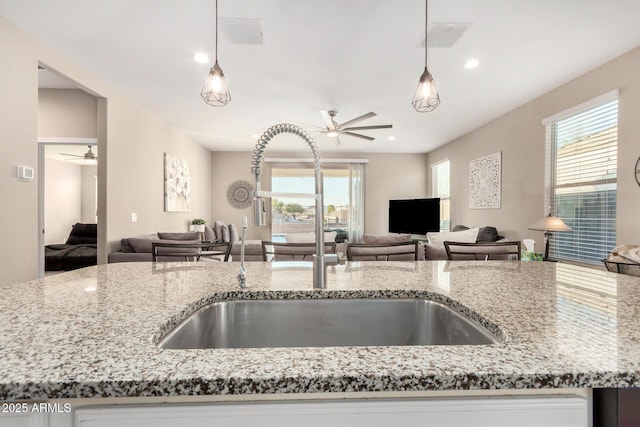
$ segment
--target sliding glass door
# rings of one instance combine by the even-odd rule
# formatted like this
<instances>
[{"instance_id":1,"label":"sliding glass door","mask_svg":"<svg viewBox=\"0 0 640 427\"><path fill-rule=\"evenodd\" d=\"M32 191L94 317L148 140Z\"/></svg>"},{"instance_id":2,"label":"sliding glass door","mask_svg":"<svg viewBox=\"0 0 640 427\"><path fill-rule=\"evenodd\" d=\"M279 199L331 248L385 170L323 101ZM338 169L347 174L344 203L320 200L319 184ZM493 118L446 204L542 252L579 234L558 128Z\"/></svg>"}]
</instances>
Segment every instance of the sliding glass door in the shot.
<instances>
[{"instance_id":1,"label":"sliding glass door","mask_svg":"<svg viewBox=\"0 0 640 427\"><path fill-rule=\"evenodd\" d=\"M341 242L347 239L351 241L358 241L364 227L363 220L363 164L338 164L336 165L323 165L324 207L323 212L317 214L314 199L301 197L273 197L271 203L271 226L272 240L283 242L293 233L314 233L316 217L320 217L324 224L324 231L336 231L336 241ZM290 166L285 164L271 166L271 190L276 193L298 193L313 194L315 189L314 182L314 171L312 167L302 167L298 164Z\"/></svg>"}]
</instances>

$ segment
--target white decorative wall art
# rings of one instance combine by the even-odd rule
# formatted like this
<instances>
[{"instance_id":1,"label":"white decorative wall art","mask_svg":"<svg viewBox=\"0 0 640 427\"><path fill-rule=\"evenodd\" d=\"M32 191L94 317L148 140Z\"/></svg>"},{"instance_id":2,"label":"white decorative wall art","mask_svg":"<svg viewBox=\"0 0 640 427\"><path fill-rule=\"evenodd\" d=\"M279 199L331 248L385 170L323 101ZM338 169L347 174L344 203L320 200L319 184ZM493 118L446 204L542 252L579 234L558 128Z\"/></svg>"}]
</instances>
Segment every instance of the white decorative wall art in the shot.
<instances>
[{"instance_id":1,"label":"white decorative wall art","mask_svg":"<svg viewBox=\"0 0 640 427\"><path fill-rule=\"evenodd\" d=\"M164 152L164 178L165 190L164 195L165 211L170 212L190 212L190 200L191 182L190 171L188 163Z\"/></svg>"},{"instance_id":2,"label":"white decorative wall art","mask_svg":"<svg viewBox=\"0 0 640 427\"><path fill-rule=\"evenodd\" d=\"M497 209L501 207L501 152L497 152L471 161L469 167L469 209Z\"/></svg>"}]
</instances>

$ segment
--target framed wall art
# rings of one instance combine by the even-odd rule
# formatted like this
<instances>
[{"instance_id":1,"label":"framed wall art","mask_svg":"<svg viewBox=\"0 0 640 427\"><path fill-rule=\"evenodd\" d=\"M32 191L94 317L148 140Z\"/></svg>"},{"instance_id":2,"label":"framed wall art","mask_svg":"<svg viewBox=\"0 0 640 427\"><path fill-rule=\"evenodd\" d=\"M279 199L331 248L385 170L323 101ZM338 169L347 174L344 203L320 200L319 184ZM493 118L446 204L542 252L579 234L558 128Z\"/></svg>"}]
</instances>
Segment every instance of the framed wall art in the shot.
<instances>
[{"instance_id":1,"label":"framed wall art","mask_svg":"<svg viewBox=\"0 0 640 427\"><path fill-rule=\"evenodd\" d=\"M469 168L469 209L499 209L501 206L501 152L497 152L471 161Z\"/></svg>"},{"instance_id":2,"label":"framed wall art","mask_svg":"<svg viewBox=\"0 0 640 427\"><path fill-rule=\"evenodd\" d=\"M164 207L166 212L190 212L190 202L191 182L190 171L188 163L184 160L179 159L164 152Z\"/></svg>"}]
</instances>

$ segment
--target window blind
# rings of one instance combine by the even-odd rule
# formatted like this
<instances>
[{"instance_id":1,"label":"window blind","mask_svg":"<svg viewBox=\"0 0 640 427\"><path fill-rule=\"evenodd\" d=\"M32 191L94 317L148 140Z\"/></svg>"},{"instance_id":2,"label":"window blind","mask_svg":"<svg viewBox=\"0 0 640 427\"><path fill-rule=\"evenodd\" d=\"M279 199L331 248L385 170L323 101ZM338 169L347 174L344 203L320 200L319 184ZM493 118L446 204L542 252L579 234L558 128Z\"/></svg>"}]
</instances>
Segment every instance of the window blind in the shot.
<instances>
[{"instance_id":1,"label":"window blind","mask_svg":"<svg viewBox=\"0 0 640 427\"><path fill-rule=\"evenodd\" d=\"M440 231L450 231L450 161L447 159L432 165L432 191L433 197L440 197Z\"/></svg>"},{"instance_id":2,"label":"window blind","mask_svg":"<svg viewBox=\"0 0 640 427\"><path fill-rule=\"evenodd\" d=\"M573 228L573 232L555 232L550 245L550 256L555 258L595 264L599 263L616 244L617 137L618 102L615 98L547 122L546 131L546 159L547 167L546 180L547 186L546 203L552 215L562 218L566 224Z\"/></svg>"}]
</instances>

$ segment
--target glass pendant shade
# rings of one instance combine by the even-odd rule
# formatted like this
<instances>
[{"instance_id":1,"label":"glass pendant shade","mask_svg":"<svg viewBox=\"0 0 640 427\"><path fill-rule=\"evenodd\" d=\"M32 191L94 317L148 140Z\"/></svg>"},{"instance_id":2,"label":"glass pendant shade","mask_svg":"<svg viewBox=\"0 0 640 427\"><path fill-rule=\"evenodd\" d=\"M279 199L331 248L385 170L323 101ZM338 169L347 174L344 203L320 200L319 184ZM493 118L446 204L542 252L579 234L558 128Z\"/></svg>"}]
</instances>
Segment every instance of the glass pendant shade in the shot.
<instances>
[{"instance_id":1,"label":"glass pendant shade","mask_svg":"<svg viewBox=\"0 0 640 427\"><path fill-rule=\"evenodd\" d=\"M206 103L213 106L222 107L231 101L230 95L223 72L216 59L216 61L210 71L203 88L202 87L201 95Z\"/></svg>"},{"instance_id":2,"label":"glass pendant shade","mask_svg":"<svg viewBox=\"0 0 640 427\"><path fill-rule=\"evenodd\" d=\"M440 103L439 95L434 81L432 76L425 66L425 69L419 80L419 83L414 94L411 104L417 112L429 112L434 110Z\"/></svg>"}]
</instances>

